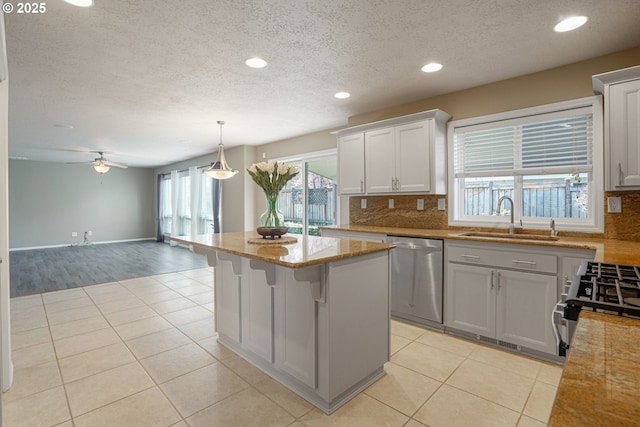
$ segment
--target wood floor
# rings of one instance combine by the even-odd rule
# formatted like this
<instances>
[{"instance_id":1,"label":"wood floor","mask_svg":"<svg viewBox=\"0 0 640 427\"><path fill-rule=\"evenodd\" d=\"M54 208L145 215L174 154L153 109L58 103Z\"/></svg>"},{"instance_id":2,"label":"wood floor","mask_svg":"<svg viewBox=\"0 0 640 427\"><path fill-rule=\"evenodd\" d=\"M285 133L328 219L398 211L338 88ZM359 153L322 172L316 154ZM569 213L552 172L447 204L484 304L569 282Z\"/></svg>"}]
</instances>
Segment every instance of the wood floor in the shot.
<instances>
[{"instance_id":1,"label":"wood floor","mask_svg":"<svg viewBox=\"0 0 640 427\"><path fill-rule=\"evenodd\" d=\"M76 246L10 252L10 277L11 297L23 296L90 285L207 267L206 257L192 253L187 249L153 241L138 241L132 242Z\"/></svg>"}]
</instances>

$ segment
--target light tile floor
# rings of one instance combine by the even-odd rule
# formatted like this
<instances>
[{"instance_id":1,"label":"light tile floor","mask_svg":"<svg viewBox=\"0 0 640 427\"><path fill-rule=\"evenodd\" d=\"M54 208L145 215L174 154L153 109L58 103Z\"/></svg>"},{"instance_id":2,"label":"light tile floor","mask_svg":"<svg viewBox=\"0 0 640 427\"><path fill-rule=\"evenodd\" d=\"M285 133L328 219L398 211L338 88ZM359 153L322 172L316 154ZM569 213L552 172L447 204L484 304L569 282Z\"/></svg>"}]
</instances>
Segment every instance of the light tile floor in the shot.
<instances>
[{"instance_id":1,"label":"light tile floor","mask_svg":"<svg viewBox=\"0 0 640 427\"><path fill-rule=\"evenodd\" d=\"M562 371L560 367L392 320L392 359L386 366L387 375L333 414L327 416L216 342L214 329L212 269L201 269L11 299L14 386L3 397L4 426L193 426L432 426L544 426L548 420Z\"/></svg>"}]
</instances>

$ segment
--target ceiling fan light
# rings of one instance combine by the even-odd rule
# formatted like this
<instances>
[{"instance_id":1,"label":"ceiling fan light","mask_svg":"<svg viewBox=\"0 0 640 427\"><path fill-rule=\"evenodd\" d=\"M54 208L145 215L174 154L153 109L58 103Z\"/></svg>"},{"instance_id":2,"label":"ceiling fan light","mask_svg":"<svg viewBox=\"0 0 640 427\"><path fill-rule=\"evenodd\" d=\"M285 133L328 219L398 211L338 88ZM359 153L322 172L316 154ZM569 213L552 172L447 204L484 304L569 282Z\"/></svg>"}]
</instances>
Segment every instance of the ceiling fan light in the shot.
<instances>
[{"instance_id":1,"label":"ceiling fan light","mask_svg":"<svg viewBox=\"0 0 640 427\"><path fill-rule=\"evenodd\" d=\"M225 122L223 121L216 122L220 125L220 140L218 154L216 161L212 163L210 167L202 172L212 178L222 180L230 178L237 174L238 170L232 168L227 164L226 159L224 153L224 147L222 141L222 127Z\"/></svg>"},{"instance_id":2,"label":"ceiling fan light","mask_svg":"<svg viewBox=\"0 0 640 427\"><path fill-rule=\"evenodd\" d=\"M93 167L96 172L102 174L107 173L110 169L110 167L103 164L97 164L93 166Z\"/></svg>"}]
</instances>

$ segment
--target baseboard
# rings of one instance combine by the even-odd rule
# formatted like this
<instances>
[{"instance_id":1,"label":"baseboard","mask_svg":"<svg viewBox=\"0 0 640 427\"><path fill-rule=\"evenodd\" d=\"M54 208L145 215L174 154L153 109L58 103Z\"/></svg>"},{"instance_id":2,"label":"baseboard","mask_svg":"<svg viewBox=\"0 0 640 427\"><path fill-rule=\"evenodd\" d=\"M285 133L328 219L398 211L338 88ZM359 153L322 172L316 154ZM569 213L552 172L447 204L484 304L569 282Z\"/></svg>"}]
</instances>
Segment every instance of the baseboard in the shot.
<instances>
[{"instance_id":1,"label":"baseboard","mask_svg":"<svg viewBox=\"0 0 640 427\"><path fill-rule=\"evenodd\" d=\"M148 237L146 238L129 239L119 240L106 241L94 242L90 242L89 244L79 243L66 244L52 245L31 247L15 248L10 248L9 252L30 250L41 249L57 248L75 246L86 246L103 244L118 243L130 242L139 241L157 240L157 237Z\"/></svg>"}]
</instances>

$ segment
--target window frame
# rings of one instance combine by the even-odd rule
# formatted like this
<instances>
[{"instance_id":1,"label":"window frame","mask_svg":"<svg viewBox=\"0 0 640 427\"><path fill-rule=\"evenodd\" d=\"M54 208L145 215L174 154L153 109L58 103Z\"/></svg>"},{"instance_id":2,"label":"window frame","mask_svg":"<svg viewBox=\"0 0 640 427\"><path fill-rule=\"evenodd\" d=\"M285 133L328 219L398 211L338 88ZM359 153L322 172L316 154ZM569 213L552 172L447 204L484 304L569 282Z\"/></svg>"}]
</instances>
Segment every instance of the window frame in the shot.
<instances>
[{"instance_id":1,"label":"window frame","mask_svg":"<svg viewBox=\"0 0 640 427\"><path fill-rule=\"evenodd\" d=\"M559 102L493 114L448 122L447 132L448 146L448 175L449 203L448 222L450 226L473 227L504 228L508 227L510 216L464 216L463 186L464 180L455 178L454 138L457 129L506 121L530 121L533 116L551 114L588 107L592 116L592 163L593 169L589 174L588 184L589 200L589 208L588 219L566 218L554 218L557 227L567 231L590 232L602 233L604 229L604 204L602 200L604 192L604 166L603 117L603 97L599 95ZM514 200L514 224L529 229L549 229L550 217L523 217L521 204ZM523 177L514 174L514 192L521 193L517 200L521 200Z\"/></svg>"}]
</instances>

